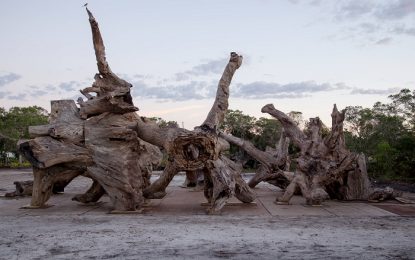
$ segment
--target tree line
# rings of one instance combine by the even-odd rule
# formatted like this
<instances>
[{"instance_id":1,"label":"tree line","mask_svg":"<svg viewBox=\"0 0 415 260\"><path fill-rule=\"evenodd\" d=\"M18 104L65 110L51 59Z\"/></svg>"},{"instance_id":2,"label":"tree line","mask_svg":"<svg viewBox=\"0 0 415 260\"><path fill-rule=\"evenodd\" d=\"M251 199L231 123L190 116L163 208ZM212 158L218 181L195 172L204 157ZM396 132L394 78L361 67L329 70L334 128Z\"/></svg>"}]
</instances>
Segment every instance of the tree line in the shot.
<instances>
[{"instance_id":1,"label":"tree line","mask_svg":"<svg viewBox=\"0 0 415 260\"><path fill-rule=\"evenodd\" d=\"M19 166L19 155L17 149L17 141L20 139L29 139L28 127L34 125L48 124L48 111L38 106L31 106L29 107L13 107L8 110L0 107L0 167L9 166Z\"/></svg>"},{"instance_id":2,"label":"tree line","mask_svg":"<svg viewBox=\"0 0 415 260\"><path fill-rule=\"evenodd\" d=\"M345 135L347 147L353 151L366 154L369 174L373 178L384 180L399 180L409 182L415 182L415 90L403 89L398 93L390 95L388 103L377 102L370 108L364 108L360 106L348 106L345 121ZM48 111L36 106L28 107L13 107L7 111L0 107L0 166L4 166L16 160L8 158L10 154L18 155L16 144L19 139L29 139L28 126L35 125L48 124ZM239 110L228 110L220 130L251 142L258 148L264 150L268 147L275 147L282 130L281 125L277 120L263 117L258 118L245 114ZM246 168L254 169L258 167L258 163L250 158L246 153L235 146L231 145L228 155L232 159L243 163ZM307 132L307 125L308 121L303 119L302 112L294 111L287 114ZM178 127L177 122L165 120L157 117L149 118L161 127ZM294 159L298 152L297 148L290 145L290 154Z\"/></svg>"},{"instance_id":3,"label":"tree line","mask_svg":"<svg viewBox=\"0 0 415 260\"><path fill-rule=\"evenodd\" d=\"M398 94L389 95L389 103L376 102L372 108L364 108L360 106L353 106L347 107L346 121L346 143L351 150L364 153L367 157L368 165L368 169L371 176L378 179L395 180L400 180L410 182L415 182L415 90L402 89Z\"/></svg>"},{"instance_id":4,"label":"tree line","mask_svg":"<svg viewBox=\"0 0 415 260\"><path fill-rule=\"evenodd\" d=\"M388 103L377 102L370 108L364 108L360 106L346 106L345 133L346 145L352 151L365 154L368 165L368 172L371 178L388 181L394 180L408 182L415 182L415 90L403 89L398 93L390 95ZM257 118L244 114L238 110L229 110L222 125L221 130L241 138L251 141L257 148L265 150L266 146L275 147L282 129L277 120L265 118ZM242 161L248 168L256 168L257 164L248 158L245 152L232 145L229 152L230 158ZM308 121L303 119L301 112L291 111L289 116L307 132ZM298 155L298 150L290 145L290 155L294 158ZM323 136L330 131L327 127L323 127Z\"/></svg>"}]
</instances>

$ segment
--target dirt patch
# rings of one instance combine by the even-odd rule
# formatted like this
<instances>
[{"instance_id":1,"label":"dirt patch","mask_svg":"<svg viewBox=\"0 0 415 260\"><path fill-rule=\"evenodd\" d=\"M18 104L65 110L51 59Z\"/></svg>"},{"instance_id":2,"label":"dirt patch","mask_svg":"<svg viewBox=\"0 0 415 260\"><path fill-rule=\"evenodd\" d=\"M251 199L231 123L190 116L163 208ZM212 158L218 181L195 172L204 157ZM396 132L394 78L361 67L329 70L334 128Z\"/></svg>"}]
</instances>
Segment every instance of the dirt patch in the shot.
<instances>
[{"instance_id":1,"label":"dirt patch","mask_svg":"<svg viewBox=\"0 0 415 260\"><path fill-rule=\"evenodd\" d=\"M347 259L353 258L376 259L414 259L413 242L415 238L415 219L402 217L362 218L328 217L296 217L292 218L270 217L187 216L183 217L128 215L60 216L38 216L0 217L0 259L72 259L76 258L89 259L107 259L111 258L134 259L263 259L319 259L326 258Z\"/></svg>"}]
</instances>

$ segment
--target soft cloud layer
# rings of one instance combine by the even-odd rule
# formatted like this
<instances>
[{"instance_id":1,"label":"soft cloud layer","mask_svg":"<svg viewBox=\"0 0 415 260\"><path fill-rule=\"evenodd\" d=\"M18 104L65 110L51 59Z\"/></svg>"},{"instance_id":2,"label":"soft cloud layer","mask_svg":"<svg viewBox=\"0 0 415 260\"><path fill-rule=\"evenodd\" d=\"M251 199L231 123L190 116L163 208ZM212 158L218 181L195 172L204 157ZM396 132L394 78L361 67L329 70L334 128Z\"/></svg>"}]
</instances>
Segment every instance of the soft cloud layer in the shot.
<instances>
[{"instance_id":1,"label":"soft cloud layer","mask_svg":"<svg viewBox=\"0 0 415 260\"><path fill-rule=\"evenodd\" d=\"M305 0L288 1L295 4L300 4L311 5L329 12L329 17L331 14L333 20L345 26L345 27L337 37L329 37L332 38L344 39L346 38L353 39L357 38L378 45L383 45L391 43L394 37L403 36L415 36L415 28L413 24L413 18L415 18L415 0L391 0L387 1L367 0L323 0L319 1ZM407 19L412 17L412 21Z\"/></svg>"},{"instance_id":2,"label":"soft cloud layer","mask_svg":"<svg viewBox=\"0 0 415 260\"><path fill-rule=\"evenodd\" d=\"M395 20L404 18L410 15L411 15L415 14L415 1L411 0L394 0L396 1L391 0L385 5L381 6L377 6L374 13L377 18L382 19L386 19Z\"/></svg>"},{"instance_id":3,"label":"soft cloud layer","mask_svg":"<svg viewBox=\"0 0 415 260\"><path fill-rule=\"evenodd\" d=\"M152 87L148 85L145 82L142 81L138 82L133 82L132 96L144 99L155 99L163 101L167 101L171 100L178 101L182 101L194 99L204 99L213 96L209 93L209 89L206 82L198 81L192 81L184 84L174 85L168 85L160 87Z\"/></svg>"},{"instance_id":4,"label":"soft cloud layer","mask_svg":"<svg viewBox=\"0 0 415 260\"><path fill-rule=\"evenodd\" d=\"M395 93L399 92L400 89L398 88L378 89L362 89L354 88L351 92L351 94L357 94L380 95L385 95L393 93Z\"/></svg>"},{"instance_id":5,"label":"soft cloud layer","mask_svg":"<svg viewBox=\"0 0 415 260\"><path fill-rule=\"evenodd\" d=\"M178 81L188 80L189 79L193 76L203 76L222 73L225 66L228 60L229 59L218 59L216 60L211 60L205 63L200 64L195 66L189 70L175 74L175 79Z\"/></svg>"},{"instance_id":6,"label":"soft cloud layer","mask_svg":"<svg viewBox=\"0 0 415 260\"><path fill-rule=\"evenodd\" d=\"M237 97L255 99L269 98L273 98L277 97L282 98L297 98L302 97L309 96L310 93L323 92L333 91L337 90L348 89L348 87L343 84L337 84L333 85L328 83L319 84L313 81L291 83L285 84L281 84L270 82L266 82L260 81L258 82L254 82L247 84L241 84L237 85L236 91L233 95Z\"/></svg>"},{"instance_id":7,"label":"soft cloud layer","mask_svg":"<svg viewBox=\"0 0 415 260\"><path fill-rule=\"evenodd\" d=\"M12 100L16 100L20 101L25 100L27 95L23 93L19 93L21 94L13 95L8 95L7 98Z\"/></svg>"},{"instance_id":8,"label":"soft cloud layer","mask_svg":"<svg viewBox=\"0 0 415 260\"><path fill-rule=\"evenodd\" d=\"M28 86L24 87L24 92L18 92L11 90L4 91L0 92L0 99L6 99L20 101L47 96L51 96L73 94L78 91L78 89L85 84L83 82L71 81L67 82L63 82L56 84L50 84L37 86L33 85ZM22 77L16 74L11 73L6 76L0 77L5 82L11 83L13 81Z\"/></svg>"},{"instance_id":9,"label":"soft cloud layer","mask_svg":"<svg viewBox=\"0 0 415 260\"><path fill-rule=\"evenodd\" d=\"M58 88L67 92L78 90L82 83L74 81L69 81L71 82L63 82L58 85Z\"/></svg>"},{"instance_id":10,"label":"soft cloud layer","mask_svg":"<svg viewBox=\"0 0 415 260\"><path fill-rule=\"evenodd\" d=\"M231 86L231 96L244 99L264 99L268 98L287 99L292 99L309 97L316 93L324 93L338 91L342 91L354 95L383 95L397 92L398 88L380 89L366 89L351 87L343 83L320 83L313 81L294 82L283 84L275 82L259 81L247 83L233 83ZM177 81L165 79L157 81L157 86L154 82L154 77L149 76L121 74L119 75L133 84L132 94L135 98L144 99L151 99L161 101L180 101L210 99L215 97L217 86L217 80L193 80L191 81L179 79ZM67 95L74 96L80 88L86 86L86 82L71 81L54 84L49 84L42 86L28 86L24 92L15 92L11 90L0 91L0 99L5 99L21 101L36 98L50 96L63 96ZM198 65L187 71L175 74L176 76L180 74L187 78L191 76L207 76L221 73L227 60L224 59L220 60L214 60ZM5 85L19 79L21 76L14 73L10 73L0 77L1 84ZM388 44L392 39L386 38L380 40L378 44Z\"/></svg>"},{"instance_id":11,"label":"soft cloud layer","mask_svg":"<svg viewBox=\"0 0 415 260\"><path fill-rule=\"evenodd\" d=\"M7 73L9 74L1 75L0 76L0 87L4 86L21 78L21 76L15 73Z\"/></svg>"},{"instance_id":12,"label":"soft cloud layer","mask_svg":"<svg viewBox=\"0 0 415 260\"><path fill-rule=\"evenodd\" d=\"M383 89L370 89L354 88L342 83L318 83L314 81L296 82L286 84L282 84L271 82L257 81L259 82L231 84L231 96L234 97L248 99L264 99L268 98L291 99L309 97L316 93L322 93L338 91L342 91L352 95L363 95L367 94L374 95L381 95L393 93L399 90L395 88ZM143 81L138 82L133 82L134 87L131 92L133 96L140 99L154 99L164 101L181 101L192 100L211 99L215 97L217 87L216 82L192 81L186 84L172 85L168 85L160 87L153 87L147 84Z\"/></svg>"}]
</instances>

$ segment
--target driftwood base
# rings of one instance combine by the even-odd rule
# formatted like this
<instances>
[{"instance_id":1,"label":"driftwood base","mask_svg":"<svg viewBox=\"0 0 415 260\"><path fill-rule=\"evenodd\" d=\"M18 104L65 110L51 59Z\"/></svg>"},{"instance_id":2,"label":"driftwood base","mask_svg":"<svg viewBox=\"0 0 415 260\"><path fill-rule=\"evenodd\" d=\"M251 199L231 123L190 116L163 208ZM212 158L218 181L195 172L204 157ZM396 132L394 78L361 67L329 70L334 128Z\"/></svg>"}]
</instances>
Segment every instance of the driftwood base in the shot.
<instances>
[{"instance_id":1,"label":"driftwood base","mask_svg":"<svg viewBox=\"0 0 415 260\"><path fill-rule=\"evenodd\" d=\"M12 192L7 193L6 192L5 197L27 196L31 196L32 195L33 187L33 181L29 180L30 181L18 181L14 182L14 183L16 190Z\"/></svg>"},{"instance_id":2,"label":"driftwood base","mask_svg":"<svg viewBox=\"0 0 415 260\"><path fill-rule=\"evenodd\" d=\"M33 207L43 207L48 199L49 199L53 192L53 188L55 183L65 183L67 184L71 181L76 177L84 173L86 167L69 166L61 165L63 166L56 165L58 166L53 166L46 169L41 169L34 167L33 170L34 177L33 186L32 199L30 205Z\"/></svg>"}]
</instances>

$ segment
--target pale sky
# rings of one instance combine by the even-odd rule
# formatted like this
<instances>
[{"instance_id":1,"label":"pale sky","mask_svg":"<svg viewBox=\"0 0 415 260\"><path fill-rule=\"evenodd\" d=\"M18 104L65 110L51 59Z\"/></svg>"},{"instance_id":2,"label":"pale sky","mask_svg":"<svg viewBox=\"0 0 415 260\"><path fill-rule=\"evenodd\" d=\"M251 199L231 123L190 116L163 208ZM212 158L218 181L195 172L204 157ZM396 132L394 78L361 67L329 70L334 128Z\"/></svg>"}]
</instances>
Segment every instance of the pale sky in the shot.
<instances>
[{"instance_id":1,"label":"pale sky","mask_svg":"<svg viewBox=\"0 0 415 260\"><path fill-rule=\"evenodd\" d=\"M205 0L177 0L127 1L94 0L87 3L100 25L110 66L114 72L134 85L132 94L140 115L161 117L167 120L174 120L190 129L203 122L213 102L217 84L232 50L244 55L244 64L235 74L231 87L230 108L258 117L267 115L260 113L262 106L271 103L284 112L301 111L305 118L320 116L327 125L330 121L330 113L334 102L341 108L350 105L372 106L375 101L387 102L387 96L404 88L415 89L415 0ZM87 14L81 6L86 2L75 0L26 1L16 0L0 0L0 107L39 105L50 110L50 99L76 99L81 95L78 90L90 86L97 71Z\"/></svg>"}]
</instances>

